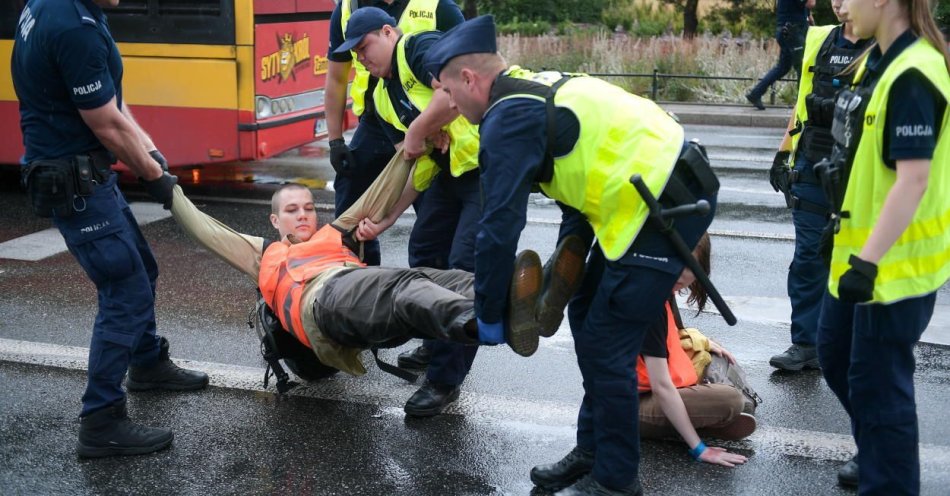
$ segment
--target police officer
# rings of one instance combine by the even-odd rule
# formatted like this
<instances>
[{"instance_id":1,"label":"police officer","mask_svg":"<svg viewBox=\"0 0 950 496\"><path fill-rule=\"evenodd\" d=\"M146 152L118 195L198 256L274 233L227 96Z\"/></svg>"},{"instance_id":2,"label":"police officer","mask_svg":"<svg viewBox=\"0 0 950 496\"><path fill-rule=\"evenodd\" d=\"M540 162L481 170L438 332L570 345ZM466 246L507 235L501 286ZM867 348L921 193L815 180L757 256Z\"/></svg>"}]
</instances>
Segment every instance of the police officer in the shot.
<instances>
[{"instance_id":1,"label":"police officer","mask_svg":"<svg viewBox=\"0 0 950 496\"><path fill-rule=\"evenodd\" d=\"M87 387L83 397L78 447L80 457L145 454L169 446L173 437L171 430L140 426L128 420L122 380L129 371L128 388L134 391L154 389L191 390L206 387L209 378L203 373L181 369L169 360L167 339L157 336L154 311L155 285L158 273L156 262L117 184L117 175L109 169L117 157L130 167L150 195L170 209L175 178L163 170L168 164L144 131L136 124L121 97L122 62L101 7L116 7L120 0L30 0L20 15L12 56L12 78L20 104L21 125L25 148L23 175L34 211L40 216L52 218L71 252L97 288L99 307L90 344Z\"/></svg>"},{"instance_id":2,"label":"police officer","mask_svg":"<svg viewBox=\"0 0 950 496\"><path fill-rule=\"evenodd\" d=\"M772 84L784 77L793 68L801 75L803 56L803 46L810 15L810 9L814 8L815 0L776 0L776 33L775 37L780 49L778 61L746 95L746 99L758 110L765 110L762 98Z\"/></svg>"},{"instance_id":3,"label":"police officer","mask_svg":"<svg viewBox=\"0 0 950 496\"><path fill-rule=\"evenodd\" d=\"M819 241L829 214L828 204L813 170L814 164L831 155L834 141L831 134L835 95L850 85L852 74L844 71L864 50L869 41L857 39L848 22L836 26L817 26L808 28L797 103L770 173L770 182L776 190L785 193L792 213L796 236L794 257L789 268L787 288L792 307L791 322L792 345L783 353L773 356L769 362L773 367L788 371L800 371L806 368L819 368L816 348L818 319L828 274L827 264L819 252ZM832 6L839 20L843 20L839 12L843 0L832 0ZM794 157L791 170L788 164L790 157Z\"/></svg>"},{"instance_id":4,"label":"police officer","mask_svg":"<svg viewBox=\"0 0 950 496\"><path fill-rule=\"evenodd\" d=\"M431 87L431 76L422 67L423 55L441 35L437 30L403 35L390 15L376 7L364 7L353 13L347 26L346 41L337 50L341 52L354 51L373 77L381 78L373 93L374 107L384 129L394 143L403 143L405 156L417 158L413 178L396 207L378 226L365 219L360 234L363 239L372 239L395 222L399 216L418 195L418 191L425 191L425 200L417 203L417 218L410 236L410 267L426 266L474 271L474 240L481 207L478 186L477 160L478 142L477 130L455 111L448 107L448 99L444 92L434 92ZM427 380L404 406L406 413L413 416L439 415L445 406L458 398L461 384L469 371L478 347L428 339L422 348L404 354L400 361L403 365L408 358L428 362ZM443 126L447 131L446 137L452 146L426 153L426 137L442 131Z\"/></svg>"},{"instance_id":5,"label":"police officer","mask_svg":"<svg viewBox=\"0 0 950 496\"><path fill-rule=\"evenodd\" d=\"M646 223L647 208L628 179L639 173L647 186L668 206L706 198L714 208L718 184L699 145L684 143L684 130L655 104L593 77L563 75L555 72L536 73L510 66L496 53L494 21L488 16L473 19L450 31L427 53L426 64L464 117L480 128L479 162L484 200L479 234L476 239L476 313L481 336L503 336L502 312L509 270L526 217L527 200L533 184L539 183L544 193L574 209L568 224L597 235L598 243L591 250L583 286L571 302L568 314L585 391L578 419L577 447L560 462L532 469L531 480L549 490L565 489L557 494L642 494L638 473L639 458L638 403L635 363L647 327L662 318L664 303L685 265L666 238L652 223ZM710 215L678 218L673 226L692 248L710 223ZM706 448L701 442L689 449L698 458Z\"/></svg>"},{"instance_id":6,"label":"police officer","mask_svg":"<svg viewBox=\"0 0 950 496\"><path fill-rule=\"evenodd\" d=\"M841 11L860 38L874 37L877 42L856 70L854 87L839 94L832 130L838 149L831 160L816 165L823 182L827 177L836 227L828 288L821 312L818 337L818 356L825 380L849 414L858 451L859 494L920 494L918 431L913 377L915 366L914 347L932 317L937 290L950 278L950 121L946 108L950 95L950 54L932 16L928 0L846 0Z\"/></svg>"},{"instance_id":7,"label":"police officer","mask_svg":"<svg viewBox=\"0 0 950 496\"><path fill-rule=\"evenodd\" d=\"M446 31L464 20L460 8L451 0L346 0L338 2L331 16L326 91L326 110L331 164L337 173L334 182L336 215L340 215L359 198L383 169L395 152L392 142L380 124L374 108L373 96L378 80L358 60L354 62L352 51L337 50L346 40L345 33L352 14L360 8L370 6L380 8L397 20L397 26L405 34L434 30ZM427 246L421 246L418 237L412 238L408 247L410 267L423 266L446 269L451 240L440 235L441 243L437 245L435 239ZM443 353L442 344L427 342L423 346L399 356L399 365L427 366L434 352ZM348 146L343 138L343 120L346 107L348 79L351 67L356 71L350 90L353 113L359 117L359 124ZM370 265L380 265L379 243L376 239L364 244L364 262ZM448 362L459 364L457 353L448 352ZM443 394L429 402L442 403L447 396ZM422 198L414 202L417 209L421 210Z\"/></svg>"}]
</instances>

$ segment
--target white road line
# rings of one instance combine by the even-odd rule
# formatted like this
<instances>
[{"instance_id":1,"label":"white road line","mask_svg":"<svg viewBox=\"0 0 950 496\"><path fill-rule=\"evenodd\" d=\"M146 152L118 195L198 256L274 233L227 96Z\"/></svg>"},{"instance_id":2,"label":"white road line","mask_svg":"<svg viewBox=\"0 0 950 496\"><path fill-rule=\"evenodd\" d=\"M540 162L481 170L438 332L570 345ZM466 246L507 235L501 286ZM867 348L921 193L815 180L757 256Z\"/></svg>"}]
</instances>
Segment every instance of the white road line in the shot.
<instances>
[{"instance_id":1,"label":"white road line","mask_svg":"<svg viewBox=\"0 0 950 496\"><path fill-rule=\"evenodd\" d=\"M447 408L446 414L464 415L473 422L503 423L508 429L535 432L540 430L555 435L573 438L578 405L555 401L533 400L480 393L466 392L460 400ZM735 442L716 442L716 444L755 452L826 460L847 461L854 452L854 444L850 436L838 434L765 425L760 424L756 432L746 440ZM401 403L417 387L401 381L397 383L341 376L300 386L290 391L290 395L379 406L381 415L403 417ZM88 349L83 348L0 338L0 361L29 364L85 371ZM258 368L207 362L175 360L183 365L209 374L212 386L248 391L275 391L264 389L262 383L263 367ZM950 467L950 445L920 444L920 453L923 472L937 471L941 473ZM359 381L357 387L351 387L353 381Z\"/></svg>"},{"instance_id":2,"label":"white road line","mask_svg":"<svg viewBox=\"0 0 950 496\"><path fill-rule=\"evenodd\" d=\"M68 251L64 240L56 227L44 230L0 243L0 258L28 261L37 261ZM130 207L140 226L170 217L171 213L163 209L161 205L157 203L132 202Z\"/></svg>"}]
</instances>

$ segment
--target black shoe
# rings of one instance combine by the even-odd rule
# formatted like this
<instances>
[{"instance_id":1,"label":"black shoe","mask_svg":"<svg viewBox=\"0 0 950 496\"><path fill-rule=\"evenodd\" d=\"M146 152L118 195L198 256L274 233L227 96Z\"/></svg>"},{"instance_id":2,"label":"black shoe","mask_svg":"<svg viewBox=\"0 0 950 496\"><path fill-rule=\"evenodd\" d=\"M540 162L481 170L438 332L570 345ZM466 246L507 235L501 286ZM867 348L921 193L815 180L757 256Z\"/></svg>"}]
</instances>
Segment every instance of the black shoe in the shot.
<instances>
[{"instance_id":1,"label":"black shoe","mask_svg":"<svg viewBox=\"0 0 950 496\"><path fill-rule=\"evenodd\" d=\"M804 368L820 369L816 346L812 346L793 344L783 353L773 356L769 362L772 367L788 371L800 371Z\"/></svg>"},{"instance_id":2,"label":"black shoe","mask_svg":"<svg viewBox=\"0 0 950 496\"><path fill-rule=\"evenodd\" d=\"M418 417L428 417L440 414L446 406L458 399L460 392L460 386L444 385L426 381L409 399L404 406L404 410L407 415Z\"/></svg>"},{"instance_id":3,"label":"black shoe","mask_svg":"<svg viewBox=\"0 0 950 496\"><path fill-rule=\"evenodd\" d=\"M756 97L750 92L745 94L745 98L758 110L765 110L766 108L763 103L760 97Z\"/></svg>"},{"instance_id":4,"label":"black shoe","mask_svg":"<svg viewBox=\"0 0 950 496\"><path fill-rule=\"evenodd\" d=\"M586 248L580 237L572 235L565 238L558 246L551 258L544 266L543 279L543 289L539 300L536 315L541 327L538 333L544 337L550 337L557 331L564 316L564 310L572 296L578 291L583 280Z\"/></svg>"},{"instance_id":5,"label":"black shoe","mask_svg":"<svg viewBox=\"0 0 950 496\"><path fill-rule=\"evenodd\" d=\"M859 483L859 466L857 460L857 453L850 460L839 468L837 475L839 484L843 486L858 487Z\"/></svg>"},{"instance_id":6,"label":"black shoe","mask_svg":"<svg viewBox=\"0 0 950 496\"><path fill-rule=\"evenodd\" d=\"M638 480L623 489L617 490L611 489L604 486L597 482L591 475L587 475L573 485L555 493L556 496L643 496L643 490Z\"/></svg>"},{"instance_id":7,"label":"black shoe","mask_svg":"<svg viewBox=\"0 0 950 496\"><path fill-rule=\"evenodd\" d=\"M431 349L426 346L422 345L410 351L401 353L397 356L397 365L401 368L416 370L425 369L430 363L432 356Z\"/></svg>"},{"instance_id":8,"label":"black shoe","mask_svg":"<svg viewBox=\"0 0 950 496\"><path fill-rule=\"evenodd\" d=\"M81 418L77 451L80 457L89 458L146 454L166 448L173 442L173 434L170 430L143 426L130 421L127 415L126 402L124 399L119 402Z\"/></svg>"},{"instance_id":9,"label":"black shoe","mask_svg":"<svg viewBox=\"0 0 950 496\"><path fill-rule=\"evenodd\" d=\"M530 479L536 485L550 491L556 491L569 486L592 470L594 462L594 456L591 452L575 446L566 456L557 462L550 464L535 466L530 473Z\"/></svg>"},{"instance_id":10,"label":"black shoe","mask_svg":"<svg viewBox=\"0 0 950 496\"><path fill-rule=\"evenodd\" d=\"M126 387L131 391L143 391L157 389L185 391L202 389L208 385L209 379L206 373L181 368L174 364L169 357L169 345L167 339L162 337L160 341L160 351L158 361L153 365L149 367L130 366Z\"/></svg>"},{"instance_id":11,"label":"black shoe","mask_svg":"<svg viewBox=\"0 0 950 496\"><path fill-rule=\"evenodd\" d=\"M505 335L506 341L513 351L523 356L530 356L538 349L540 326L536 318L536 311L543 281L543 271L539 257L536 252L529 250L523 250L516 258L509 291L508 324L505 329Z\"/></svg>"}]
</instances>

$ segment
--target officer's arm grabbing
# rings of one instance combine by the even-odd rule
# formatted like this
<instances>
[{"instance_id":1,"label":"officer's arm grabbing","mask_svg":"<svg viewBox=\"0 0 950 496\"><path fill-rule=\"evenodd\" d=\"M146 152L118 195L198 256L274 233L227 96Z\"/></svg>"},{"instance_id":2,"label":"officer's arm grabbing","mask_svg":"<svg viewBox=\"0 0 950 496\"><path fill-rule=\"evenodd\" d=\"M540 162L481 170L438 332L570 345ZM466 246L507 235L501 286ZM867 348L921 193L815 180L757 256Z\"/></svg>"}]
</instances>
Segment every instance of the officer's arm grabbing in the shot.
<instances>
[{"instance_id":1,"label":"officer's arm grabbing","mask_svg":"<svg viewBox=\"0 0 950 496\"><path fill-rule=\"evenodd\" d=\"M133 120L120 110L114 97L104 105L93 109L78 109L83 120L107 149L128 166L139 177L146 181L153 181L162 177L163 172L160 164L150 156L146 147L151 141ZM148 139L147 144L142 141L143 136Z\"/></svg>"}]
</instances>

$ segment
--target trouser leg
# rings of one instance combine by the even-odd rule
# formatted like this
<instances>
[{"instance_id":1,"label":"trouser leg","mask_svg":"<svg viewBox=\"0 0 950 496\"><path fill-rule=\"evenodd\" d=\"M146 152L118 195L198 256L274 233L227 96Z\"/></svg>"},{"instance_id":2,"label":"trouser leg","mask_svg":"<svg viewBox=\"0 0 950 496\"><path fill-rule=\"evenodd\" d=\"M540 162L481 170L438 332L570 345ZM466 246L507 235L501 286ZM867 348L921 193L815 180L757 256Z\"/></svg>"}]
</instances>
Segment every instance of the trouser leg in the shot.
<instances>
[{"instance_id":1,"label":"trouser leg","mask_svg":"<svg viewBox=\"0 0 950 496\"><path fill-rule=\"evenodd\" d=\"M826 291L828 276L828 268L820 254L819 241L826 222L824 216L806 210L794 209L792 213L796 236L794 257L789 267L787 288L792 308L791 319L791 337L794 344L812 346L816 345L818 321L822 303L822 297ZM792 195L817 205L828 205L819 186L805 183L797 183L792 186Z\"/></svg>"},{"instance_id":2,"label":"trouser leg","mask_svg":"<svg viewBox=\"0 0 950 496\"><path fill-rule=\"evenodd\" d=\"M852 363L848 375L851 402L859 433L858 438L859 494L892 495L915 495L920 493L919 438L913 378L915 367L913 349L929 322L932 315L936 296L931 294L886 305L857 305L854 314L854 338L852 348Z\"/></svg>"},{"instance_id":3,"label":"trouser leg","mask_svg":"<svg viewBox=\"0 0 950 496\"><path fill-rule=\"evenodd\" d=\"M131 235L147 276L152 292L153 300L156 294L156 285L159 272L156 260L135 219L127 203L123 209L123 214L129 222ZM156 361L160 351L160 339L156 331L157 327L153 312L152 318L148 322L145 330L134 347L131 358L131 365L138 366L146 366ZM125 203L124 198L121 203Z\"/></svg>"},{"instance_id":4,"label":"trouser leg","mask_svg":"<svg viewBox=\"0 0 950 496\"><path fill-rule=\"evenodd\" d=\"M743 396L739 390L726 384L700 384L689 387L679 388L677 390L685 406L692 425L696 429L721 427L730 423L742 412ZM660 401L651 393L642 393L639 398L640 438L667 438L677 436L677 432L661 408Z\"/></svg>"},{"instance_id":5,"label":"trouser leg","mask_svg":"<svg viewBox=\"0 0 950 496\"><path fill-rule=\"evenodd\" d=\"M749 93L755 98L761 98L766 92L771 85L786 75L792 68L794 61L794 48L782 31L779 27L776 32L775 38L780 48L778 61L763 77L753 88Z\"/></svg>"},{"instance_id":6,"label":"trouser leg","mask_svg":"<svg viewBox=\"0 0 950 496\"><path fill-rule=\"evenodd\" d=\"M854 304L842 302L826 292L823 298L823 302L820 316L817 351L822 373L829 387L852 419L852 432L857 438L852 407L850 399L850 388L848 382L848 371L851 365L853 330Z\"/></svg>"}]
</instances>

